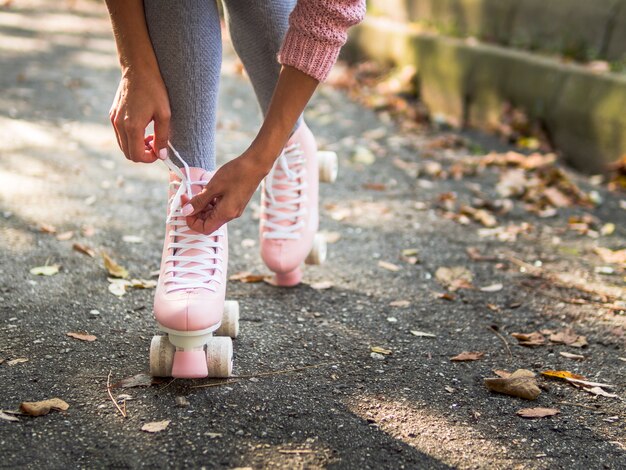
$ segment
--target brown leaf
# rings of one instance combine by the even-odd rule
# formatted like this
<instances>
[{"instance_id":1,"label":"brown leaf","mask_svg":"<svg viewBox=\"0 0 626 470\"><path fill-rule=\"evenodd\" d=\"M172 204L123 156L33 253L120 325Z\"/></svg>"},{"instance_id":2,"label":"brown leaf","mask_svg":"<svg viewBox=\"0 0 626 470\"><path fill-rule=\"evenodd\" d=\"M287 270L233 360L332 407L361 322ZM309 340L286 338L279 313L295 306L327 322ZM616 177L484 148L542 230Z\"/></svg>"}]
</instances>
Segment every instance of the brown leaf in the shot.
<instances>
[{"instance_id":1,"label":"brown leaf","mask_svg":"<svg viewBox=\"0 0 626 470\"><path fill-rule=\"evenodd\" d=\"M493 373L499 377L503 378L507 378L511 376L512 375L510 372L503 370L495 369L494 368Z\"/></svg>"},{"instance_id":2,"label":"brown leaf","mask_svg":"<svg viewBox=\"0 0 626 470\"><path fill-rule=\"evenodd\" d=\"M569 345L569 346L581 348L587 346L588 344L586 337L576 334L573 329L567 328L565 330L551 334L549 338L551 342L561 344Z\"/></svg>"},{"instance_id":3,"label":"brown leaf","mask_svg":"<svg viewBox=\"0 0 626 470\"><path fill-rule=\"evenodd\" d=\"M123 267L118 264L111 258L109 256L106 252L102 251L101 255L103 259L105 268L110 275L116 278L127 278L129 275L128 271Z\"/></svg>"},{"instance_id":4,"label":"brown leaf","mask_svg":"<svg viewBox=\"0 0 626 470\"><path fill-rule=\"evenodd\" d=\"M94 227L90 226L83 226L81 229L83 236L88 237L92 237L95 233L96 231Z\"/></svg>"},{"instance_id":5,"label":"brown leaf","mask_svg":"<svg viewBox=\"0 0 626 470\"><path fill-rule=\"evenodd\" d=\"M27 358L18 358L11 360L7 361L7 365L9 366L13 366L22 363L27 362L30 360Z\"/></svg>"},{"instance_id":6,"label":"brown leaf","mask_svg":"<svg viewBox=\"0 0 626 470\"><path fill-rule=\"evenodd\" d=\"M406 300L397 300L396 301L392 301L389 305L394 307L405 308L409 307L410 305L410 301Z\"/></svg>"},{"instance_id":7,"label":"brown leaf","mask_svg":"<svg viewBox=\"0 0 626 470\"><path fill-rule=\"evenodd\" d=\"M229 276L229 280L238 281L245 283L255 283L262 282L271 277L272 276L257 274L253 274L249 272L245 271L246 272L240 272Z\"/></svg>"},{"instance_id":8,"label":"brown leaf","mask_svg":"<svg viewBox=\"0 0 626 470\"><path fill-rule=\"evenodd\" d=\"M528 370L520 369L511 374L508 378L488 378L484 379L484 383L489 390L495 392L530 400L534 400L540 395L541 391L537 385L534 373Z\"/></svg>"},{"instance_id":9,"label":"brown leaf","mask_svg":"<svg viewBox=\"0 0 626 470\"><path fill-rule=\"evenodd\" d=\"M141 429L143 431L150 433L156 433L162 431L167 428L170 423L170 420L165 420L161 421L155 422L150 422L143 425Z\"/></svg>"},{"instance_id":10,"label":"brown leaf","mask_svg":"<svg viewBox=\"0 0 626 470\"><path fill-rule=\"evenodd\" d=\"M362 186L363 189L377 191L386 191L387 188L385 184L381 183L375 183L369 182L371 183L364 183Z\"/></svg>"},{"instance_id":11,"label":"brown leaf","mask_svg":"<svg viewBox=\"0 0 626 470\"><path fill-rule=\"evenodd\" d=\"M314 283L310 284L310 287L316 290L324 290L332 288L334 285L332 282L328 281L321 281Z\"/></svg>"},{"instance_id":12,"label":"brown leaf","mask_svg":"<svg viewBox=\"0 0 626 470\"><path fill-rule=\"evenodd\" d=\"M544 335L539 332L534 332L532 333L513 333L510 335L517 339L519 344L523 346L532 347L544 345L546 341Z\"/></svg>"},{"instance_id":13,"label":"brown leaf","mask_svg":"<svg viewBox=\"0 0 626 470\"><path fill-rule=\"evenodd\" d=\"M340 240L341 236L341 232L322 232L328 244L333 244Z\"/></svg>"},{"instance_id":14,"label":"brown leaf","mask_svg":"<svg viewBox=\"0 0 626 470\"><path fill-rule=\"evenodd\" d=\"M45 223L40 223L38 227L41 232L50 234L54 234L58 231L57 230L53 225Z\"/></svg>"},{"instance_id":15,"label":"brown leaf","mask_svg":"<svg viewBox=\"0 0 626 470\"><path fill-rule=\"evenodd\" d=\"M389 355L392 354L392 350L376 346L373 346L369 349L371 349L371 352L385 355Z\"/></svg>"},{"instance_id":16,"label":"brown leaf","mask_svg":"<svg viewBox=\"0 0 626 470\"><path fill-rule=\"evenodd\" d=\"M622 265L626 265L626 249L619 250L615 251L605 248L601 247L594 248L595 253L599 255L602 260L606 263L617 264Z\"/></svg>"},{"instance_id":17,"label":"brown leaf","mask_svg":"<svg viewBox=\"0 0 626 470\"><path fill-rule=\"evenodd\" d=\"M551 378L563 379L568 380L566 379L586 380L584 376L567 371L548 370L541 372L541 375Z\"/></svg>"},{"instance_id":18,"label":"brown leaf","mask_svg":"<svg viewBox=\"0 0 626 470\"><path fill-rule=\"evenodd\" d=\"M452 361L455 362L476 361L484 357L485 353L483 352L469 352L465 351L449 359Z\"/></svg>"},{"instance_id":19,"label":"brown leaf","mask_svg":"<svg viewBox=\"0 0 626 470\"><path fill-rule=\"evenodd\" d=\"M85 333L67 332L67 336L83 341L90 342L96 341L97 337L93 335Z\"/></svg>"},{"instance_id":20,"label":"brown leaf","mask_svg":"<svg viewBox=\"0 0 626 470\"><path fill-rule=\"evenodd\" d=\"M384 269L394 272L400 271L402 268L399 266L395 265L395 264L384 261L383 262L382 260L378 262L378 266Z\"/></svg>"},{"instance_id":21,"label":"brown leaf","mask_svg":"<svg viewBox=\"0 0 626 470\"><path fill-rule=\"evenodd\" d=\"M563 207L567 207L572 205L572 200L558 189L554 187L549 187L544 189L543 194L548 200L552 205L558 208Z\"/></svg>"},{"instance_id":22,"label":"brown leaf","mask_svg":"<svg viewBox=\"0 0 626 470\"><path fill-rule=\"evenodd\" d=\"M56 236L57 240L61 241L65 241L69 240L74 236L74 232L72 231L68 231L61 233Z\"/></svg>"},{"instance_id":23,"label":"brown leaf","mask_svg":"<svg viewBox=\"0 0 626 470\"><path fill-rule=\"evenodd\" d=\"M20 411L28 415L33 416L39 416L48 414L52 410L64 411L68 409L69 405L64 401L58 398L53 398L47 400L36 402L22 402L20 405Z\"/></svg>"},{"instance_id":24,"label":"brown leaf","mask_svg":"<svg viewBox=\"0 0 626 470\"><path fill-rule=\"evenodd\" d=\"M78 252L84 254L93 258L96 254L94 250L90 248L86 245L79 243L74 243L72 246L73 249Z\"/></svg>"},{"instance_id":25,"label":"brown leaf","mask_svg":"<svg viewBox=\"0 0 626 470\"><path fill-rule=\"evenodd\" d=\"M560 413L559 409L550 408L524 408L526 409L521 409L516 412L516 414L524 418L534 419L535 418L541 418L546 417L553 416Z\"/></svg>"},{"instance_id":26,"label":"brown leaf","mask_svg":"<svg viewBox=\"0 0 626 470\"><path fill-rule=\"evenodd\" d=\"M141 373L130 377L126 378L119 381L112 385L111 384L111 388L126 388L143 387L147 387L151 386L153 382L153 378L150 374Z\"/></svg>"},{"instance_id":27,"label":"brown leaf","mask_svg":"<svg viewBox=\"0 0 626 470\"><path fill-rule=\"evenodd\" d=\"M462 266L456 266L452 267L442 267L438 268L435 274L436 279L443 285L447 287L450 291L454 291L460 289L473 287L471 283L473 279L472 273L466 268Z\"/></svg>"},{"instance_id":28,"label":"brown leaf","mask_svg":"<svg viewBox=\"0 0 626 470\"><path fill-rule=\"evenodd\" d=\"M455 295L451 293L446 292L444 293L437 293L436 296L437 298L449 301L453 301L457 298L456 297Z\"/></svg>"}]
</instances>

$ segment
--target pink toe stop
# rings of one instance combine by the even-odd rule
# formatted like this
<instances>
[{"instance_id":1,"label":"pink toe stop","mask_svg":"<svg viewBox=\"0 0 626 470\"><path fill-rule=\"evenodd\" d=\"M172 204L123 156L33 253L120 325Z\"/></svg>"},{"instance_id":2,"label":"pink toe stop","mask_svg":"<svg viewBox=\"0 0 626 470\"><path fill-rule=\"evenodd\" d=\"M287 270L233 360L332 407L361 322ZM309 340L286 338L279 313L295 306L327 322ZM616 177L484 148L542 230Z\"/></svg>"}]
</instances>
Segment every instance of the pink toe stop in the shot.
<instances>
[{"instance_id":1,"label":"pink toe stop","mask_svg":"<svg viewBox=\"0 0 626 470\"><path fill-rule=\"evenodd\" d=\"M195 350L193 351L175 351L172 370L172 377L179 378L202 378L208 376L208 370L205 350Z\"/></svg>"},{"instance_id":2,"label":"pink toe stop","mask_svg":"<svg viewBox=\"0 0 626 470\"><path fill-rule=\"evenodd\" d=\"M290 272L284 273L276 273L275 278L277 285L283 287L290 287L298 285L302 279L302 272L300 268L296 268L296 269Z\"/></svg>"}]
</instances>

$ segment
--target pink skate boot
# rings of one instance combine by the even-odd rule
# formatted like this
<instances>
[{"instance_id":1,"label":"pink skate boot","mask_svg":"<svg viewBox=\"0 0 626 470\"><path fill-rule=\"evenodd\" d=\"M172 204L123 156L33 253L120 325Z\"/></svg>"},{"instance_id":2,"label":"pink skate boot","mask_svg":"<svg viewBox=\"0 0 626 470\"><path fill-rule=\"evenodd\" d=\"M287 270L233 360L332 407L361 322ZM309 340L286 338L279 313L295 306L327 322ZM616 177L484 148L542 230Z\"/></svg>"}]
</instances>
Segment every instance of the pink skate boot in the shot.
<instances>
[{"instance_id":1,"label":"pink skate boot","mask_svg":"<svg viewBox=\"0 0 626 470\"><path fill-rule=\"evenodd\" d=\"M300 283L302 278L301 265L304 260L308 264L320 264L326 259L326 241L323 235L317 233L319 220L318 203L319 180L333 182L337 175L337 156L332 152L318 152L314 137L304 121L289 140L281 155L262 184L260 231L261 256L265 263L275 274L275 283L280 286L294 286Z\"/></svg>"},{"instance_id":2,"label":"pink skate boot","mask_svg":"<svg viewBox=\"0 0 626 470\"><path fill-rule=\"evenodd\" d=\"M183 193L190 197L198 193L208 182L213 174L200 168L190 168L181 160L185 167L181 170L168 159L166 163L170 169L170 186L165 238L160 273L154 300L154 315L159 327L168 336L154 336L150 351L150 366L152 375L184 378L217 377L229 377L232 372L232 338L238 335L238 302L225 302L228 254L227 229L225 225L209 236L195 232L188 227L181 210L181 197ZM215 338L214 334L228 336Z\"/></svg>"}]
</instances>

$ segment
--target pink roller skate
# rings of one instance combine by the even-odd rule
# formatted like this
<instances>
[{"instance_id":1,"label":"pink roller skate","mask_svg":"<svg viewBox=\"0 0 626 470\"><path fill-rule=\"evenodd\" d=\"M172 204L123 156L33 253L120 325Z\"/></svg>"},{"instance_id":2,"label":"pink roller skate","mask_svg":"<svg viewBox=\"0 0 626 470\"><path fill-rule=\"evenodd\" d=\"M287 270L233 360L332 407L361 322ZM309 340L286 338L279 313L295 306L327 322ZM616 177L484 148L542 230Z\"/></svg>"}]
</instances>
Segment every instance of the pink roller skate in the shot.
<instances>
[{"instance_id":1,"label":"pink roller skate","mask_svg":"<svg viewBox=\"0 0 626 470\"><path fill-rule=\"evenodd\" d=\"M199 168L189 168L172 147L175 154L185 166L182 170L175 166L168 158L165 162L170 169L169 205L160 274L154 300L154 313L158 326L167 336L153 336L150 351L150 373L155 376L169 376L181 378L228 377L232 372L232 338L237 337L239 309L237 302L225 302L225 292L227 277L228 247L226 225L208 236L193 231L187 225L181 210L181 197L184 193L189 197L198 193L214 174Z\"/></svg>"},{"instance_id":2,"label":"pink roller skate","mask_svg":"<svg viewBox=\"0 0 626 470\"><path fill-rule=\"evenodd\" d=\"M304 260L308 264L322 264L326 257L326 241L323 235L317 233L319 220L318 201L319 181L334 182L337 175L337 155L333 152L318 152L314 137L304 121L289 140L278 160L262 184L260 232L261 256L265 263L275 274L275 283L280 286L294 286L300 283L302 278L301 264Z\"/></svg>"}]
</instances>

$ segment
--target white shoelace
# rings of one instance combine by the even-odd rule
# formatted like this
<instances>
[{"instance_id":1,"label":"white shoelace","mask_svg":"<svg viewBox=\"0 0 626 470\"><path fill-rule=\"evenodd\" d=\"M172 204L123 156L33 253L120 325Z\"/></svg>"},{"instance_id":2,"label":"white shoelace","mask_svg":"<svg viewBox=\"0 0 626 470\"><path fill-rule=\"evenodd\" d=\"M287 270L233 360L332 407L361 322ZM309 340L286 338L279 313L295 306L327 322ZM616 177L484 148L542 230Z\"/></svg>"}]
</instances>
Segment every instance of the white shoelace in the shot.
<instances>
[{"instance_id":1,"label":"white shoelace","mask_svg":"<svg viewBox=\"0 0 626 470\"><path fill-rule=\"evenodd\" d=\"M195 232L188 227L182 211L181 197L185 193L189 198L193 197L192 190L193 185L206 185L209 181L191 181L189 167L169 141L169 148L183 165L183 169L179 168L168 157L164 162L168 168L180 178L180 182L174 182L170 184L177 188L176 192L170 200L169 216L166 222L172 226L169 236L167 250L172 252L166 259L167 267L163 275L172 274L164 282L167 293L182 289L204 288L215 292L223 281L222 262L222 238L225 234L223 227L208 236ZM191 249L199 252L190 257L188 253Z\"/></svg>"},{"instance_id":2,"label":"white shoelace","mask_svg":"<svg viewBox=\"0 0 626 470\"><path fill-rule=\"evenodd\" d=\"M300 144L294 144L285 148L267 176L265 182L265 200L266 204L265 211L267 218L264 223L267 230L263 232L263 237L269 239L299 239L301 235L299 231L305 224L303 218L306 214L306 196L304 191L307 187L305 175L305 162L304 153L300 148ZM274 186L281 186L280 190ZM285 221L289 224L280 223Z\"/></svg>"}]
</instances>

